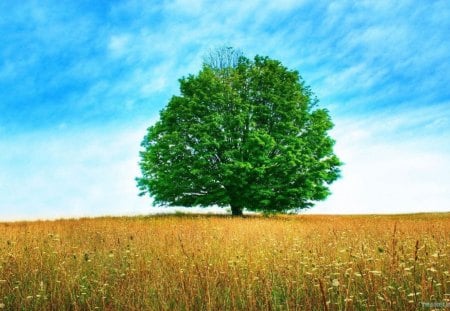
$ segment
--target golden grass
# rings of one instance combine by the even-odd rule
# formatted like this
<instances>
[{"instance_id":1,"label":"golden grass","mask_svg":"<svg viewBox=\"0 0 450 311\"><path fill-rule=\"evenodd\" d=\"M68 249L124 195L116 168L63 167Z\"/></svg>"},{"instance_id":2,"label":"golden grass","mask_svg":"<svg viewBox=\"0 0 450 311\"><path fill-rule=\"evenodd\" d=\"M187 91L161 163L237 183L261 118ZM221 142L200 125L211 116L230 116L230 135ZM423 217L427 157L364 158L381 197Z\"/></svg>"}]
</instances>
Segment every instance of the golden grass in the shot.
<instances>
[{"instance_id":1,"label":"golden grass","mask_svg":"<svg viewBox=\"0 0 450 311\"><path fill-rule=\"evenodd\" d=\"M12 310L276 310L412 310L429 307L421 303L434 303L438 307L450 302L450 243L450 213L395 216L293 216L232 218L215 216L166 216L123 218L106 218L34 222L0 223L0 309Z\"/></svg>"}]
</instances>

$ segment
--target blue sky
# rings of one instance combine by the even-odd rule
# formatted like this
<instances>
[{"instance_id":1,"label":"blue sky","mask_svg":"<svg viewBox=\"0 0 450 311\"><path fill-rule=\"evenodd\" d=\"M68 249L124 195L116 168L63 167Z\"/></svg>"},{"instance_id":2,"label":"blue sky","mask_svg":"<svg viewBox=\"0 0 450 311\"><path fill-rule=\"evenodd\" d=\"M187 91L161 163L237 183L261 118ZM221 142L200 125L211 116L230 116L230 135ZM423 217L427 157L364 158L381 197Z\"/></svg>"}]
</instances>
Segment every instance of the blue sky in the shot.
<instances>
[{"instance_id":1,"label":"blue sky","mask_svg":"<svg viewBox=\"0 0 450 311\"><path fill-rule=\"evenodd\" d=\"M311 1L307 0L251 1L204 1L200 0L148 1L4 1L0 4L0 76L0 220L142 214L159 210L151 207L151 198L139 198L134 179L138 175L139 147L146 128L157 120L159 112L178 89L178 78L200 70L202 58L209 50L224 45L239 48L249 57L259 54L280 60L289 68L298 70L320 100L321 107L328 108L336 126L330 134L337 140L336 152L344 162L343 177L332 186L333 195L312 209L310 213L376 213L450 211L450 3L446 1Z\"/></svg>"}]
</instances>

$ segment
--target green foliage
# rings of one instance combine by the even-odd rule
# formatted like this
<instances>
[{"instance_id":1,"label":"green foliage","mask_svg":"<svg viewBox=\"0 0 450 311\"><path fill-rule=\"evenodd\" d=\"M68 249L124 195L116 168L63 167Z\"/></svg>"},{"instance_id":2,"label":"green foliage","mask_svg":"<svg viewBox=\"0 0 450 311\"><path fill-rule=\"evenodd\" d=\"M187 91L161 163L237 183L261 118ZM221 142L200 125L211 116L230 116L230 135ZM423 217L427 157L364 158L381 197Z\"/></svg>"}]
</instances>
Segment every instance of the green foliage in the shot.
<instances>
[{"instance_id":1,"label":"green foliage","mask_svg":"<svg viewBox=\"0 0 450 311\"><path fill-rule=\"evenodd\" d=\"M327 111L317 108L317 100L296 71L288 70L278 61L256 55L253 61L241 56L234 67L221 68L205 64L199 73L180 79L180 95L172 97L166 108L161 112L159 121L149 129L143 141L140 164L143 177L136 179L142 195L147 193L153 197L155 204L175 206L230 206L234 215L240 215L243 209L267 213L282 212L309 207L316 201L325 199L330 193L328 186L339 177L341 162L333 152L334 141L326 133L334 126Z\"/></svg>"}]
</instances>

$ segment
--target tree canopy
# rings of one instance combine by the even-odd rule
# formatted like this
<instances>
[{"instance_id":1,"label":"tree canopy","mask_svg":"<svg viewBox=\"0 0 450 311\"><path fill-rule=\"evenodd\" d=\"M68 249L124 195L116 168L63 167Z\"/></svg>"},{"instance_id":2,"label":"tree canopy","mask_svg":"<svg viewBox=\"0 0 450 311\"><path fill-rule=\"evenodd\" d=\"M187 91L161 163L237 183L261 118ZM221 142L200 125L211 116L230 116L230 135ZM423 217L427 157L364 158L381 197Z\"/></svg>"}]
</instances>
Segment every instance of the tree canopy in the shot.
<instances>
[{"instance_id":1,"label":"tree canopy","mask_svg":"<svg viewBox=\"0 0 450 311\"><path fill-rule=\"evenodd\" d=\"M244 209L268 213L283 212L311 207L315 201L323 200L330 194L329 185L339 177L341 162L333 151L334 141L327 133L334 126L327 110L318 107L318 102L297 71L289 70L278 61L266 57L256 56L253 60L240 56L237 60L216 66L212 63L205 63L197 75L190 75L180 79L180 94L172 97L165 109L161 110L159 122L148 128L148 134L143 138L140 164L142 176L136 179L142 195L148 194L154 198L154 204L173 206L210 206L231 207L232 215L241 215Z\"/></svg>"}]
</instances>

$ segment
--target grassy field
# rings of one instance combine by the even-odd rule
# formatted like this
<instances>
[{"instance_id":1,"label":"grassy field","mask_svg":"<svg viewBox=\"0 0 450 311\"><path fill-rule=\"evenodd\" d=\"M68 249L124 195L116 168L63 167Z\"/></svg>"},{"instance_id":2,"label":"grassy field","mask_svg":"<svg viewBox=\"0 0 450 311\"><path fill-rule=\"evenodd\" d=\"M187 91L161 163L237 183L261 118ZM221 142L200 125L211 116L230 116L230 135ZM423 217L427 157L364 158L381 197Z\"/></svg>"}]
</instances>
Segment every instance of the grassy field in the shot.
<instances>
[{"instance_id":1,"label":"grassy field","mask_svg":"<svg viewBox=\"0 0 450 311\"><path fill-rule=\"evenodd\" d=\"M450 213L395 216L292 216L235 218L215 216L164 216L125 218L105 218L35 222L0 223L0 309L11 310L274 310L389 310L443 309L450 300Z\"/></svg>"}]
</instances>

